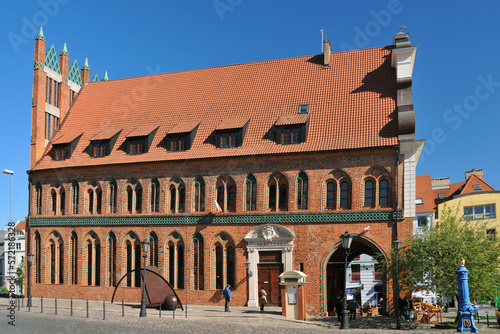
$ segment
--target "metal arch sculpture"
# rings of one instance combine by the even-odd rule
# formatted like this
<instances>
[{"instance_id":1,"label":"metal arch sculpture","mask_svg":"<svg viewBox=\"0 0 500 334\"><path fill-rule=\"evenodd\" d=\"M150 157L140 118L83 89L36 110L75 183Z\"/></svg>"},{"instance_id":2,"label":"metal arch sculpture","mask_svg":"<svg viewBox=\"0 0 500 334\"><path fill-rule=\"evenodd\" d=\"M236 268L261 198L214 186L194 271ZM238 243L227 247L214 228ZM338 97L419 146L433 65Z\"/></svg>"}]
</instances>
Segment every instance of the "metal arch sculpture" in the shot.
<instances>
[{"instance_id":1,"label":"metal arch sculpture","mask_svg":"<svg viewBox=\"0 0 500 334\"><path fill-rule=\"evenodd\" d=\"M115 294L117 290L120 286L120 284L124 278L125 279L128 275L130 275L134 272L140 272L146 270L146 271L154 274L161 278L168 286L173 293L177 299L178 303L181 308L181 310L184 310L182 303L174 289L166 279L158 273L154 271L147 268L136 268L138 269L133 269L126 273L118 282L114 290L112 297L111 303L113 303ZM145 286L147 296L149 297L149 294L147 288L147 283ZM144 282L144 278L141 274L141 278L142 282Z\"/></svg>"}]
</instances>

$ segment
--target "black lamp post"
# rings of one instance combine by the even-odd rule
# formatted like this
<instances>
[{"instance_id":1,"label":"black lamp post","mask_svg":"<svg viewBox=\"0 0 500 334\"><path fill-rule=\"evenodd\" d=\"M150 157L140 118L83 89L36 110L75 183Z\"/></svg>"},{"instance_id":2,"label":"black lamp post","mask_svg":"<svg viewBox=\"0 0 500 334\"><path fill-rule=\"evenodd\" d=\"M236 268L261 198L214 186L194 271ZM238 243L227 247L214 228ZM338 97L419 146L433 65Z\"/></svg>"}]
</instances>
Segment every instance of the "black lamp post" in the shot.
<instances>
[{"instance_id":1,"label":"black lamp post","mask_svg":"<svg viewBox=\"0 0 500 334\"><path fill-rule=\"evenodd\" d=\"M396 304L395 302L396 308L396 312L397 324L396 329L401 329L400 317L399 292L399 280L398 282L399 274L399 253L401 245L402 242L398 239L397 239L393 241L393 245L396 252L395 274L395 286Z\"/></svg>"},{"instance_id":2,"label":"black lamp post","mask_svg":"<svg viewBox=\"0 0 500 334\"><path fill-rule=\"evenodd\" d=\"M347 291L346 287L347 283L347 259L350 253L350 249L352 241L354 236L349 234L350 233L346 231L343 235L340 236L342 246L344 250L345 259L344 260L344 281L343 302L343 306L342 310L341 315L342 316L340 329L349 329L348 315L347 308Z\"/></svg>"},{"instance_id":3,"label":"black lamp post","mask_svg":"<svg viewBox=\"0 0 500 334\"><path fill-rule=\"evenodd\" d=\"M147 254L149 250L150 244L147 238L146 238L142 244L143 249L144 265L144 271L143 282L142 293L141 304L140 317L146 317L146 264Z\"/></svg>"},{"instance_id":4,"label":"black lamp post","mask_svg":"<svg viewBox=\"0 0 500 334\"><path fill-rule=\"evenodd\" d=\"M30 252L27 256L28 266L28 290L27 299L28 297L27 303L27 307L32 307L31 284L31 266L33 259L34 255Z\"/></svg>"}]
</instances>

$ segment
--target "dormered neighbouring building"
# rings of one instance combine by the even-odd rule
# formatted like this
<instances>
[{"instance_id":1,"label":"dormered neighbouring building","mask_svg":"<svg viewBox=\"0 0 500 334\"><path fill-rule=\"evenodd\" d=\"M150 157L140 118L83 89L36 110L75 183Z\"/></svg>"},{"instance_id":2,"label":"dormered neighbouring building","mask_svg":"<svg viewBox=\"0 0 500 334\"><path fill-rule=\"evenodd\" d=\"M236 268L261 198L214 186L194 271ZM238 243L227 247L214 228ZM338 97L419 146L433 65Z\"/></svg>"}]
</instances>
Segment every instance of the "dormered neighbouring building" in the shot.
<instances>
[{"instance_id":1,"label":"dormered neighbouring building","mask_svg":"<svg viewBox=\"0 0 500 334\"><path fill-rule=\"evenodd\" d=\"M414 223L414 231L416 235L423 227L429 225L439 224L439 220L445 207L449 208L454 212L458 209L458 214L471 221L488 221L490 226L487 233L494 235L500 231L500 222L496 216L496 209L500 204L500 191L496 190L483 179L483 170L471 169L473 170L465 172L465 182L450 183L450 178L431 179L430 175L418 175L416 179L417 180L416 201L416 217Z\"/></svg>"},{"instance_id":2,"label":"dormered neighbouring building","mask_svg":"<svg viewBox=\"0 0 500 334\"><path fill-rule=\"evenodd\" d=\"M13 227L7 225L2 229L0 231L0 286L5 286L9 292L10 291L16 294L23 294L23 283L18 280L17 274L17 270L25 260L26 232L26 221L17 221ZM10 283L14 283L15 290L11 288ZM10 279L14 276L14 280Z\"/></svg>"},{"instance_id":3,"label":"dormered neighbouring building","mask_svg":"<svg viewBox=\"0 0 500 334\"><path fill-rule=\"evenodd\" d=\"M45 38L41 31L35 41L35 60L33 93L29 223L30 249L34 254L32 294L36 296L110 300L116 285L123 276L142 265L141 242L147 238L152 242L146 265L156 267L175 289L182 302L189 304L222 303L221 289L228 283L234 290L232 304L257 306L258 292L263 287L268 293L270 306L282 304L278 276L282 271L301 270L307 275L306 299L308 313L325 314L332 310L344 284L343 253L339 236L348 230L354 236L349 262L363 254L373 257L389 254L393 240L411 237L415 212L415 170L424 142L415 140L415 116L412 99L412 77L416 47L411 45L405 32L395 35L393 45L362 50L334 53L326 39L324 54L114 80L91 81L87 60L79 73L76 60L69 71L69 56L65 45L57 60L53 46L46 54ZM131 274L121 282L115 298L119 300L140 301L140 275ZM390 302L393 298L391 284L384 280L380 293Z\"/></svg>"}]
</instances>

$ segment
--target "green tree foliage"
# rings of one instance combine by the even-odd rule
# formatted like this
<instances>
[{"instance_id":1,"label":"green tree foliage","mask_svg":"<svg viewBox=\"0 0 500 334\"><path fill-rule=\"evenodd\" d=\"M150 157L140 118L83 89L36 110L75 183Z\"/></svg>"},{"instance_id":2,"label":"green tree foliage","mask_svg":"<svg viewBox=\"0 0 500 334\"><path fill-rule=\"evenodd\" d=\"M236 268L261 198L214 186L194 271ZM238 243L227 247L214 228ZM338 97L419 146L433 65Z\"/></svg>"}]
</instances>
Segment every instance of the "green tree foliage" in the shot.
<instances>
[{"instance_id":1,"label":"green tree foliage","mask_svg":"<svg viewBox=\"0 0 500 334\"><path fill-rule=\"evenodd\" d=\"M16 274L19 286L21 287L24 285L25 273L25 264L23 259L16 270Z\"/></svg>"},{"instance_id":2,"label":"green tree foliage","mask_svg":"<svg viewBox=\"0 0 500 334\"><path fill-rule=\"evenodd\" d=\"M456 271L459 266L459 260L464 259L468 272L470 297L472 301L482 302L494 299L497 294L500 283L500 238L495 235L486 235L488 222L474 221L464 221L457 211L453 212L450 208L445 207L443 211L439 225L425 229L424 232L403 244L399 253L399 280L402 290L406 289L410 291L431 290L442 296L454 296L458 294L457 287ZM388 262L388 269L393 273L395 261L395 255L394 250Z\"/></svg>"}]
</instances>

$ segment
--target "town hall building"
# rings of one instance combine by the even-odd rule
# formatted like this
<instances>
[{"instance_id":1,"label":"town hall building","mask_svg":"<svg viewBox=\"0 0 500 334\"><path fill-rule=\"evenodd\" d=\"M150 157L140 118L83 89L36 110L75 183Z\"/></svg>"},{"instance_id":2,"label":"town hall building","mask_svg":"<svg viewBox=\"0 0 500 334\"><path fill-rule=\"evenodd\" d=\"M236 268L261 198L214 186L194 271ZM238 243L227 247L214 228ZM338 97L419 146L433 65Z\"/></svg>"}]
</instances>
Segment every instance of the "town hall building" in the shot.
<instances>
[{"instance_id":1,"label":"town hall building","mask_svg":"<svg viewBox=\"0 0 500 334\"><path fill-rule=\"evenodd\" d=\"M415 212L415 170L424 142L415 140L415 115L412 98L412 78L416 49L405 32L394 36L393 45L353 51L333 52L329 41L325 39L323 54L113 80L92 78L87 59L80 69L76 61L70 62L66 44L57 56L54 45L47 49L42 29L35 39L32 116L31 157L29 184L28 251L35 254L31 270L33 296L110 300L117 285L115 300L140 301L141 276L132 270L144 266L141 244L146 239L152 244L146 258L146 266L153 267L170 283L184 304L222 304L222 289L229 283L233 292L232 305L257 306L258 290L265 288L271 305L281 305L279 273L295 269L307 274L305 290L308 313L319 314L330 313L344 286L344 255L339 236L347 231L354 236L348 262L365 254L373 258L386 258L395 239L404 241L412 235ZM391 278L380 278L378 295L391 302L394 298Z\"/></svg>"}]
</instances>

